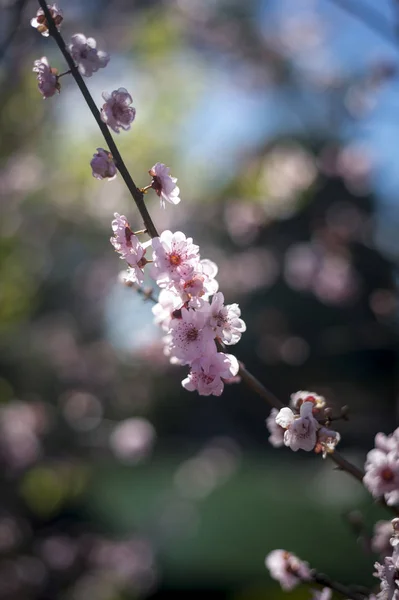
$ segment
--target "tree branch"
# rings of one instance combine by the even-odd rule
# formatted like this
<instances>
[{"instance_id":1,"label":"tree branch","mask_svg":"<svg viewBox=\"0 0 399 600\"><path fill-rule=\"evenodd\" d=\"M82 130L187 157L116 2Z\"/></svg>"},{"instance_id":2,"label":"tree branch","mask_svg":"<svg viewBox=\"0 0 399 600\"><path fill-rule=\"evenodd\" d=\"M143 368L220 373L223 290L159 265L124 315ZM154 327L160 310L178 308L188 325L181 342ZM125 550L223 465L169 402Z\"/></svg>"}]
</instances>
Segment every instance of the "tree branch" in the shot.
<instances>
[{"instance_id":1,"label":"tree branch","mask_svg":"<svg viewBox=\"0 0 399 600\"><path fill-rule=\"evenodd\" d=\"M100 112L95 103L65 44L63 37L58 31L47 5L46 0L37 0L44 12L49 28L49 32L56 42L65 59L78 86L88 106L98 125L112 155L115 163L122 177L134 200L142 218L146 229L151 237L158 237L158 232L151 218L144 201L144 195L137 187L132 178L115 143L107 125L101 119Z\"/></svg>"}]
</instances>

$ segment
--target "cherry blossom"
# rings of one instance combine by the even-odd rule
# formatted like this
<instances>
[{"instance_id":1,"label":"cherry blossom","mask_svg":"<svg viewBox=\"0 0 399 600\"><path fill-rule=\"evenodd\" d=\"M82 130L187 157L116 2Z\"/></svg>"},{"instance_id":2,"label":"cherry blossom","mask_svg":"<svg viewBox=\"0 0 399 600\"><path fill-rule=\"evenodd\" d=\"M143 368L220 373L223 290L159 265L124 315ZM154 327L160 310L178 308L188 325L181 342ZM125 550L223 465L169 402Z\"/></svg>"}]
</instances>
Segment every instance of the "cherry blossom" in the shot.
<instances>
[{"instance_id":1,"label":"cherry blossom","mask_svg":"<svg viewBox=\"0 0 399 600\"><path fill-rule=\"evenodd\" d=\"M216 336L220 338L222 342L228 345L236 344L241 338L241 334L246 331L246 326L243 320L239 318L241 314L238 304L224 305L224 297L222 293L218 292L212 298L211 306L210 325L214 329Z\"/></svg>"},{"instance_id":2,"label":"cherry blossom","mask_svg":"<svg viewBox=\"0 0 399 600\"><path fill-rule=\"evenodd\" d=\"M111 243L124 260L130 265L131 269L128 270L125 276L126 281L135 282L141 284L143 281L143 268L148 261L145 257L146 247L140 243L137 237L133 232L125 216L115 213L115 218L112 222L112 227L114 234L110 239Z\"/></svg>"},{"instance_id":3,"label":"cherry blossom","mask_svg":"<svg viewBox=\"0 0 399 600\"><path fill-rule=\"evenodd\" d=\"M156 192L160 199L161 208L165 208L165 201L177 205L180 201L179 193L180 193L179 187L176 185L177 179L169 175L170 169L165 164L157 162L150 170L149 173L153 179L152 178L151 186Z\"/></svg>"},{"instance_id":4,"label":"cherry blossom","mask_svg":"<svg viewBox=\"0 0 399 600\"><path fill-rule=\"evenodd\" d=\"M317 394L313 392L305 391L301 390L291 395L290 404L291 407L298 410L304 402L312 402L315 408L320 409L325 407L325 401L324 397Z\"/></svg>"},{"instance_id":5,"label":"cherry blossom","mask_svg":"<svg viewBox=\"0 0 399 600\"><path fill-rule=\"evenodd\" d=\"M191 391L197 390L200 395L211 395L220 396L224 388L224 380L233 378L238 374L239 366L237 359L233 355L215 352L198 359L191 364L191 370L187 378L182 381L182 385L186 390Z\"/></svg>"},{"instance_id":6,"label":"cherry blossom","mask_svg":"<svg viewBox=\"0 0 399 600\"><path fill-rule=\"evenodd\" d=\"M183 303L179 295L175 294L173 291L166 289L162 289L158 297L158 303L151 308L154 315L154 322L162 327L163 331L169 331L170 327L170 323L173 317L173 313L183 307Z\"/></svg>"},{"instance_id":7,"label":"cherry blossom","mask_svg":"<svg viewBox=\"0 0 399 600\"><path fill-rule=\"evenodd\" d=\"M371 547L374 553L382 555L384 557L392 551L390 540L392 536L393 532L393 527L391 521L386 521L382 520L375 523L373 531L373 535L371 539Z\"/></svg>"},{"instance_id":8,"label":"cherry blossom","mask_svg":"<svg viewBox=\"0 0 399 600\"><path fill-rule=\"evenodd\" d=\"M265 560L265 566L269 569L271 577L279 582L281 586L285 591L289 591L295 588L300 582L311 580L312 574L308 564L289 552L278 549L280 550L275 550L268 554Z\"/></svg>"},{"instance_id":9,"label":"cherry blossom","mask_svg":"<svg viewBox=\"0 0 399 600\"><path fill-rule=\"evenodd\" d=\"M276 417L279 411L275 408L272 408L269 416L266 420L266 425L270 433L269 441L273 447L280 447L284 445L284 437L285 429L276 423Z\"/></svg>"},{"instance_id":10,"label":"cherry blossom","mask_svg":"<svg viewBox=\"0 0 399 600\"><path fill-rule=\"evenodd\" d=\"M72 57L77 64L78 69L81 75L89 77L100 68L105 68L110 59L109 55L106 52L97 50L97 41L93 38L86 38L84 34L79 33L72 36L71 43L68 47L70 53Z\"/></svg>"},{"instance_id":11,"label":"cherry blossom","mask_svg":"<svg viewBox=\"0 0 399 600\"><path fill-rule=\"evenodd\" d=\"M48 98L52 96L57 92L60 93L60 86L59 81L57 76L58 72L56 68L51 68L47 58L45 56L38 60L34 61L33 72L37 73L38 86L39 90L42 95L44 99Z\"/></svg>"},{"instance_id":12,"label":"cherry blossom","mask_svg":"<svg viewBox=\"0 0 399 600\"><path fill-rule=\"evenodd\" d=\"M397 545L393 549L392 556L386 556L382 564L377 562L375 564L376 571L373 575L380 579L380 592L377 596L378 600L399 600L399 590L398 586L399 582L399 545Z\"/></svg>"},{"instance_id":13,"label":"cherry blossom","mask_svg":"<svg viewBox=\"0 0 399 600\"><path fill-rule=\"evenodd\" d=\"M327 454L330 454L334 452L336 446L339 442L341 438L340 434L333 430L328 429L325 427L321 427L317 432L317 442L315 450L317 452L322 452L323 458L326 458Z\"/></svg>"},{"instance_id":14,"label":"cherry blossom","mask_svg":"<svg viewBox=\"0 0 399 600\"><path fill-rule=\"evenodd\" d=\"M399 461L397 451L391 451L386 453L376 448L368 453L365 465L365 475L363 479L363 483L374 497L380 497L391 492L395 492L399 490Z\"/></svg>"},{"instance_id":15,"label":"cherry blossom","mask_svg":"<svg viewBox=\"0 0 399 600\"><path fill-rule=\"evenodd\" d=\"M116 166L113 159L112 154L108 151L102 148L97 148L97 153L94 154L92 159L90 163L92 169L92 173L93 177L101 180L106 179L110 181L116 178L117 172Z\"/></svg>"},{"instance_id":16,"label":"cherry blossom","mask_svg":"<svg viewBox=\"0 0 399 600\"><path fill-rule=\"evenodd\" d=\"M46 37L49 36L48 22L45 16L42 8L39 8L36 14L36 18L31 19L30 23L32 27L36 28L42 35ZM52 18L58 30L60 29L61 22L63 21L63 15L62 11L58 8L56 4L51 5L47 5Z\"/></svg>"},{"instance_id":17,"label":"cherry blossom","mask_svg":"<svg viewBox=\"0 0 399 600\"><path fill-rule=\"evenodd\" d=\"M287 407L282 408L276 417L276 423L285 429L284 440L284 444L289 447L294 451L301 449L308 451L312 451L315 447L317 438L316 431L317 433L318 423L312 413L313 407L313 403L309 402L304 402L300 408L300 415L295 415L291 409Z\"/></svg>"},{"instance_id":18,"label":"cherry blossom","mask_svg":"<svg viewBox=\"0 0 399 600\"><path fill-rule=\"evenodd\" d=\"M203 312L191 309L181 308L181 318L172 319L170 333L171 337L170 342L170 348L171 354L184 364L188 364L195 360L208 354L216 352L216 347L214 341L214 335L212 330L207 324L208 316Z\"/></svg>"},{"instance_id":19,"label":"cherry blossom","mask_svg":"<svg viewBox=\"0 0 399 600\"><path fill-rule=\"evenodd\" d=\"M105 91L102 95L105 102L101 110L101 118L115 133L119 133L121 128L128 131L131 127L131 123L134 121L136 113L136 109L130 106L133 101L131 96L124 87L114 91L110 94Z\"/></svg>"},{"instance_id":20,"label":"cherry blossom","mask_svg":"<svg viewBox=\"0 0 399 600\"><path fill-rule=\"evenodd\" d=\"M193 244L192 238L188 238L180 231L173 233L167 229L157 238L153 238L152 242L154 263L151 272L152 276L160 287L171 287L174 281L180 281L181 279L188 281L193 274L199 263L199 247Z\"/></svg>"}]
</instances>

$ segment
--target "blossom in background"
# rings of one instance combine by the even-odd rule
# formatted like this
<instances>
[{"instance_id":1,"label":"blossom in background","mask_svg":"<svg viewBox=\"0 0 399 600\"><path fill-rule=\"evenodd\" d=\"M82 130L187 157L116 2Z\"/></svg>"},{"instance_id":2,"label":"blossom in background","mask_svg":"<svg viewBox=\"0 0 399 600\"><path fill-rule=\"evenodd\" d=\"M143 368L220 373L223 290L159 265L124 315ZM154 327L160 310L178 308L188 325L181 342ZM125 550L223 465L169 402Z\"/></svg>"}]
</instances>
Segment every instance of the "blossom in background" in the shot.
<instances>
[{"instance_id":1,"label":"blossom in background","mask_svg":"<svg viewBox=\"0 0 399 600\"><path fill-rule=\"evenodd\" d=\"M237 360L233 355L214 352L214 354L207 355L193 362L191 366L191 370L187 378L182 381L182 385L186 390L191 391L197 390L200 395L211 395L220 396L224 388L224 381L232 378L236 376L239 370L239 365Z\"/></svg>"},{"instance_id":2,"label":"blossom in background","mask_svg":"<svg viewBox=\"0 0 399 600\"><path fill-rule=\"evenodd\" d=\"M274 550L266 556L265 565L270 572L271 577L279 582L281 586L285 591L289 591L295 588L300 582L311 580L312 574L308 564L292 554L284 550Z\"/></svg>"},{"instance_id":3,"label":"blossom in background","mask_svg":"<svg viewBox=\"0 0 399 600\"><path fill-rule=\"evenodd\" d=\"M282 408L276 416L276 423L285 429L284 438L284 444L289 447L294 451L301 449L311 451L315 448L317 436L318 422L314 417L312 412L314 403L306 402L301 405L299 415L295 415L291 409L287 407Z\"/></svg>"},{"instance_id":4,"label":"blossom in background","mask_svg":"<svg viewBox=\"0 0 399 600\"><path fill-rule=\"evenodd\" d=\"M243 320L240 319L241 313L238 304L224 305L224 298L223 293L219 292L213 295L211 303L210 325L214 330L216 336L220 338L222 342L228 345L236 344L241 338L241 334L246 331L246 326Z\"/></svg>"},{"instance_id":5,"label":"blossom in background","mask_svg":"<svg viewBox=\"0 0 399 600\"><path fill-rule=\"evenodd\" d=\"M161 207L165 209L165 201L177 205L180 201L179 193L180 193L179 187L176 185L177 179L169 175L170 169L165 164L157 162L150 170L149 173L152 178L151 186L160 198Z\"/></svg>"},{"instance_id":6,"label":"blossom in background","mask_svg":"<svg viewBox=\"0 0 399 600\"><path fill-rule=\"evenodd\" d=\"M94 178L101 179L107 179L110 181L116 177L117 173L117 169L112 156L110 152L102 148L97 148L97 153L94 154L92 159L90 163L92 170L92 174Z\"/></svg>"},{"instance_id":7,"label":"blossom in background","mask_svg":"<svg viewBox=\"0 0 399 600\"><path fill-rule=\"evenodd\" d=\"M160 287L169 287L173 281L182 279L187 280L192 276L199 262L199 247L193 244L192 238L188 238L181 232L173 233L167 229L157 238L153 238L152 242L154 262L151 273L152 276Z\"/></svg>"},{"instance_id":8,"label":"blossom in background","mask_svg":"<svg viewBox=\"0 0 399 600\"><path fill-rule=\"evenodd\" d=\"M279 425L276 421L276 417L279 411L276 408L272 408L269 416L266 420L266 425L270 433L269 441L273 447L280 447L284 445L284 437L285 429Z\"/></svg>"},{"instance_id":9,"label":"blossom in background","mask_svg":"<svg viewBox=\"0 0 399 600\"><path fill-rule=\"evenodd\" d=\"M111 243L115 249L121 256L131 267L126 274L126 279L131 282L141 284L143 281L143 269L148 260L145 257L146 247L139 242L137 236L133 233L125 216L115 213L115 218L112 222L112 227L114 234L110 239Z\"/></svg>"},{"instance_id":10,"label":"blossom in background","mask_svg":"<svg viewBox=\"0 0 399 600\"><path fill-rule=\"evenodd\" d=\"M100 68L104 68L108 63L110 59L109 55L106 52L97 50L97 44L95 38L86 38L84 34L79 33L72 36L71 41L68 47L70 53L72 57L77 64L78 69L81 75L89 77Z\"/></svg>"},{"instance_id":11,"label":"blossom in background","mask_svg":"<svg viewBox=\"0 0 399 600\"><path fill-rule=\"evenodd\" d=\"M121 128L125 130L129 130L136 114L136 109L130 106L133 101L131 96L124 87L114 91L110 94L105 91L102 95L105 102L101 110L101 118L115 133L119 133Z\"/></svg>"},{"instance_id":12,"label":"blossom in background","mask_svg":"<svg viewBox=\"0 0 399 600\"><path fill-rule=\"evenodd\" d=\"M51 68L47 58L43 56L41 59L34 61L33 72L37 73L38 86L39 90L42 95L44 99L48 98L52 96L57 92L60 93L60 86L57 75L58 73L57 69Z\"/></svg>"},{"instance_id":13,"label":"blossom in background","mask_svg":"<svg viewBox=\"0 0 399 600\"><path fill-rule=\"evenodd\" d=\"M36 18L31 19L30 23L32 27L36 28L43 36L49 36L48 24L42 8L39 8L36 14ZM61 22L63 21L63 15L62 11L58 8L56 4L51 5L46 5L53 19L58 30L60 29Z\"/></svg>"},{"instance_id":14,"label":"blossom in background","mask_svg":"<svg viewBox=\"0 0 399 600\"><path fill-rule=\"evenodd\" d=\"M332 596L332 590L329 588L324 588L321 590L312 590L312 599L310 600L331 600Z\"/></svg>"},{"instance_id":15,"label":"blossom in background","mask_svg":"<svg viewBox=\"0 0 399 600\"><path fill-rule=\"evenodd\" d=\"M386 521L382 520L377 522L374 526L373 533L371 540L371 547L374 552L384 557L391 552L391 545L390 541L392 536L394 532L393 527L391 521Z\"/></svg>"},{"instance_id":16,"label":"blossom in background","mask_svg":"<svg viewBox=\"0 0 399 600\"><path fill-rule=\"evenodd\" d=\"M378 448L373 448L367 455L365 466L365 475L363 479L363 483L373 496L377 498L384 496L388 504L393 504L397 502L399 490L399 455L398 448L387 451L382 450ZM379 437L379 444L381 439Z\"/></svg>"}]
</instances>

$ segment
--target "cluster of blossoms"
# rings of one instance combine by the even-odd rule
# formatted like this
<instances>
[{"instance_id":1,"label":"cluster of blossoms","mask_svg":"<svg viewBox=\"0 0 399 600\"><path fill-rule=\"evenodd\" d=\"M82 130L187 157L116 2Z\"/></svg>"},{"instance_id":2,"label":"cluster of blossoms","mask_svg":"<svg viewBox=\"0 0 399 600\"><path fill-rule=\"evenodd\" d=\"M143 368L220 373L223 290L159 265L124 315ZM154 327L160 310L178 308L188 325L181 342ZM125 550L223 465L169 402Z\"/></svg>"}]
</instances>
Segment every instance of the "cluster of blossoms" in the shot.
<instances>
[{"instance_id":1,"label":"cluster of blossoms","mask_svg":"<svg viewBox=\"0 0 399 600\"><path fill-rule=\"evenodd\" d=\"M266 422L270 434L269 441L275 447L288 446L294 451L300 450L321 452L324 458L328 454L333 452L340 439L339 433L321 425L317 418L321 416L326 404L325 399L320 395L307 391L299 391L291 395L290 407L284 407L279 411L273 408Z\"/></svg>"},{"instance_id":2,"label":"cluster of blossoms","mask_svg":"<svg viewBox=\"0 0 399 600\"><path fill-rule=\"evenodd\" d=\"M391 537L390 539L391 553L383 559L383 563L375 562L375 571L374 576L380 579L380 592L376 595L376 600L399 600L399 518L394 518L391 523Z\"/></svg>"},{"instance_id":3,"label":"cluster of blossoms","mask_svg":"<svg viewBox=\"0 0 399 600\"><path fill-rule=\"evenodd\" d=\"M366 487L375 498L379 498L383 497L388 505L394 505L399 504L399 427L392 434L387 436L382 433L378 433L375 438L375 448L368 453L365 465L365 475L362 481Z\"/></svg>"},{"instance_id":4,"label":"cluster of blossoms","mask_svg":"<svg viewBox=\"0 0 399 600\"><path fill-rule=\"evenodd\" d=\"M216 280L217 266L212 261L200 258L199 247L181 232L166 231L146 244L141 244L124 216L116 214L112 226L114 234L110 241L116 250L130 266L124 276L124 280L129 283L143 284L143 268L148 261L152 263L149 273L161 289L158 302L153 308L155 320L164 330L165 353L173 364L188 365L191 371L181 384L189 391L197 390L200 395L221 395L225 382L231 380L237 375L239 368L238 361L233 355L218 351L217 343L231 345L238 342L246 328L237 304L225 305L223 294L218 291L218 284ZM152 247L152 257L151 261L146 258L145 254L150 243Z\"/></svg>"}]
</instances>

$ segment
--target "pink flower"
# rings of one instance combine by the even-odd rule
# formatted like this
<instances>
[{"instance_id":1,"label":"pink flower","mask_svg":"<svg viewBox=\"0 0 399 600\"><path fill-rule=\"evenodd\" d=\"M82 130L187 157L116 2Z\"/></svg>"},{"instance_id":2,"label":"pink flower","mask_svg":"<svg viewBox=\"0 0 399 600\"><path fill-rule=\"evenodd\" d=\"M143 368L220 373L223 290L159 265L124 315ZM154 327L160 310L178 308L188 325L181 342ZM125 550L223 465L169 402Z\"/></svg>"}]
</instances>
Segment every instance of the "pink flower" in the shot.
<instances>
[{"instance_id":1,"label":"pink flower","mask_svg":"<svg viewBox=\"0 0 399 600\"><path fill-rule=\"evenodd\" d=\"M70 53L72 57L77 64L78 69L81 75L89 77L100 68L104 68L108 63L110 59L109 55L106 52L97 50L96 46L97 44L95 38L86 38L85 35L79 33L72 36L71 43L68 47Z\"/></svg>"},{"instance_id":2,"label":"pink flower","mask_svg":"<svg viewBox=\"0 0 399 600\"><path fill-rule=\"evenodd\" d=\"M45 17L43 9L39 8L36 14L36 18L31 19L30 23L32 27L36 28L43 36L49 36L48 23ZM58 30L60 29L61 22L63 21L63 15L62 11L58 8L56 4L51 5L53 6L47 5L47 6L52 17Z\"/></svg>"},{"instance_id":3,"label":"pink flower","mask_svg":"<svg viewBox=\"0 0 399 600\"><path fill-rule=\"evenodd\" d=\"M45 56L41 58L42 59L34 61L33 72L37 73L38 86L39 90L42 95L44 99L48 98L52 96L57 92L60 93L60 86L57 75L58 73L57 69L50 67L48 60Z\"/></svg>"},{"instance_id":4,"label":"pink flower","mask_svg":"<svg viewBox=\"0 0 399 600\"><path fill-rule=\"evenodd\" d=\"M165 201L177 205L180 201L179 195L180 191L178 186L176 185L177 179L169 175L170 169L162 163L157 163L150 169L149 173L152 177L151 187L155 190L160 199L161 207L165 209Z\"/></svg>"},{"instance_id":5,"label":"pink flower","mask_svg":"<svg viewBox=\"0 0 399 600\"><path fill-rule=\"evenodd\" d=\"M114 235L110 240L115 249L121 256L131 267L127 272L124 279L140 284L143 282L143 269L148 260L145 257L146 248L139 241L137 237L133 232L125 216L115 213L115 218L112 222L112 227Z\"/></svg>"},{"instance_id":6,"label":"pink flower","mask_svg":"<svg viewBox=\"0 0 399 600\"><path fill-rule=\"evenodd\" d=\"M216 347L214 341L214 334L211 328L207 324L208 317L206 313L191 309L181 308L181 318L172 319L170 326L170 345L169 343L170 356L176 358L182 364L188 364L197 359L216 352Z\"/></svg>"},{"instance_id":7,"label":"pink flower","mask_svg":"<svg viewBox=\"0 0 399 600\"><path fill-rule=\"evenodd\" d=\"M392 548L390 542L392 536L394 531L391 521L384 521L382 520L377 522L374 526L373 535L371 539L371 547L374 553L385 556L391 552Z\"/></svg>"},{"instance_id":8,"label":"pink flower","mask_svg":"<svg viewBox=\"0 0 399 600\"><path fill-rule=\"evenodd\" d=\"M279 582L282 588L286 591L290 591L303 581L309 581L312 576L308 563L302 561L294 555L284 550L274 550L265 558L265 566L269 569L271 577Z\"/></svg>"},{"instance_id":9,"label":"pink flower","mask_svg":"<svg viewBox=\"0 0 399 600\"><path fill-rule=\"evenodd\" d=\"M191 275L186 278L182 278L178 281L174 281L169 283L170 288L180 295L185 302L189 302L191 307L196 308L201 308L202 304L202 300L206 300L218 290L218 283L215 278L218 268L216 264L206 258L199 261Z\"/></svg>"},{"instance_id":10,"label":"pink flower","mask_svg":"<svg viewBox=\"0 0 399 600\"><path fill-rule=\"evenodd\" d=\"M119 88L118 90L114 90L110 95L105 91L102 95L105 101L106 101L101 110L101 118L115 133L119 133L121 128L125 130L129 130L136 114L136 108L128 106L133 102L132 98L125 88Z\"/></svg>"},{"instance_id":11,"label":"pink flower","mask_svg":"<svg viewBox=\"0 0 399 600\"><path fill-rule=\"evenodd\" d=\"M320 427L317 433L317 443L315 448L315 452L322 452L323 458L326 458L327 454L330 454L334 452L336 446L339 442L341 438L340 434L333 430L328 429L324 427Z\"/></svg>"},{"instance_id":12,"label":"pink flower","mask_svg":"<svg viewBox=\"0 0 399 600\"><path fill-rule=\"evenodd\" d=\"M207 355L193 362L191 366L191 370L187 378L182 381L182 385L186 390L191 391L197 390L200 395L211 395L220 396L223 391L225 381L236 376L239 369L239 365L237 360L233 355L215 352Z\"/></svg>"},{"instance_id":13,"label":"pink flower","mask_svg":"<svg viewBox=\"0 0 399 600\"><path fill-rule=\"evenodd\" d=\"M108 182L112 180L116 177L117 173L117 169L112 156L110 152L101 148L97 148L97 153L93 155L93 157L90 163L92 170L92 174L94 178L101 179L108 179Z\"/></svg>"},{"instance_id":14,"label":"pink flower","mask_svg":"<svg viewBox=\"0 0 399 600\"><path fill-rule=\"evenodd\" d=\"M276 423L285 429L284 440L284 444L289 447L294 451L301 449L308 451L312 451L315 447L317 438L316 434L318 427L318 422L313 416L312 412L313 408L313 403L309 402L304 402L300 408L300 415L295 415L290 408L286 407L280 410L276 418Z\"/></svg>"},{"instance_id":15,"label":"pink flower","mask_svg":"<svg viewBox=\"0 0 399 600\"><path fill-rule=\"evenodd\" d=\"M317 409L322 409L325 405L325 401L324 397L317 394L313 392L305 391L301 390L291 395L290 406L293 408L298 410L304 402L312 402Z\"/></svg>"},{"instance_id":16,"label":"pink flower","mask_svg":"<svg viewBox=\"0 0 399 600\"><path fill-rule=\"evenodd\" d=\"M399 600L399 591L398 587L399 581L399 547L397 544L393 549L392 555L384 558L383 564L376 562L375 565L376 571L373 575L380 579L380 592L377 596L378 600Z\"/></svg>"},{"instance_id":17,"label":"pink flower","mask_svg":"<svg viewBox=\"0 0 399 600\"><path fill-rule=\"evenodd\" d=\"M170 327L170 323L173 317L173 313L182 308L183 302L180 297L170 290L166 289L162 289L159 294L158 299L158 303L151 308L154 315L154 322L162 327L163 331L169 331Z\"/></svg>"},{"instance_id":18,"label":"pink flower","mask_svg":"<svg viewBox=\"0 0 399 600\"><path fill-rule=\"evenodd\" d=\"M368 453L365 465L365 475L362 482L374 497L380 497L391 492L395 492L399 490L399 463L398 454L394 451L386 453L378 449L373 449Z\"/></svg>"},{"instance_id":19,"label":"pink flower","mask_svg":"<svg viewBox=\"0 0 399 600\"><path fill-rule=\"evenodd\" d=\"M224 305L224 297L222 293L218 292L213 296L211 304L210 325L214 330L216 336L220 338L222 342L228 345L236 344L240 339L242 333L246 331L246 326L244 321L240 319L241 313L238 304Z\"/></svg>"},{"instance_id":20,"label":"pink flower","mask_svg":"<svg viewBox=\"0 0 399 600\"><path fill-rule=\"evenodd\" d=\"M152 276L160 287L171 287L172 281L188 280L193 274L199 263L199 247L192 243L192 238L188 238L181 232L173 233L167 229L157 238L153 238L152 242L153 252L153 261Z\"/></svg>"},{"instance_id":21,"label":"pink flower","mask_svg":"<svg viewBox=\"0 0 399 600\"><path fill-rule=\"evenodd\" d=\"M284 436L285 430L281 426L276 423L276 417L279 411L276 408L272 408L269 416L266 420L266 425L271 435L269 437L269 441L273 447L280 447L284 445Z\"/></svg>"}]
</instances>

